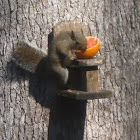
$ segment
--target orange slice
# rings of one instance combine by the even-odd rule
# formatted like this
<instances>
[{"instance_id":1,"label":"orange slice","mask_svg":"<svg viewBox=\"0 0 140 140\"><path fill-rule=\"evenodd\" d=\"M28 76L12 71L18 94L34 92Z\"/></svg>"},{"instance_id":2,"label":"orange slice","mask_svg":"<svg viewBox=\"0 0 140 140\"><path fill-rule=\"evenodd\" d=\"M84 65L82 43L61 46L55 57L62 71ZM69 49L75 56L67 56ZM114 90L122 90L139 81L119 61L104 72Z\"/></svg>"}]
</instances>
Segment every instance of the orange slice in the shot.
<instances>
[{"instance_id":1,"label":"orange slice","mask_svg":"<svg viewBox=\"0 0 140 140\"><path fill-rule=\"evenodd\" d=\"M100 45L100 40L96 37L88 36L90 37L86 37L87 41L87 48L83 53L81 50L77 50L75 53L77 57L77 58L82 59L87 59L91 58L99 51Z\"/></svg>"}]
</instances>

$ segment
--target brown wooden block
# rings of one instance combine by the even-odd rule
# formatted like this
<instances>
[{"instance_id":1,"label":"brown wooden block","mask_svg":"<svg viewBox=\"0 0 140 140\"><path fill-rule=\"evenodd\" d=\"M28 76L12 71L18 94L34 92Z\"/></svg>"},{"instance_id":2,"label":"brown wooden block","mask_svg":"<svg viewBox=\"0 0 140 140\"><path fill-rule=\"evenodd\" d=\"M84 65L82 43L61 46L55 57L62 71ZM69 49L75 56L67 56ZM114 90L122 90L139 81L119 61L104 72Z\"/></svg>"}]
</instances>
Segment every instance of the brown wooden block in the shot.
<instances>
[{"instance_id":1,"label":"brown wooden block","mask_svg":"<svg viewBox=\"0 0 140 140\"><path fill-rule=\"evenodd\" d=\"M95 71L87 71L86 74L87 84L86 82L87 88L87 92L98 92L98 70L93 70Z\"/></svg>"},{"instance_id":2,"label":"brown wooden block","mask_svg":"<svg viewBox=\"0 0 140 140\"><path fill-rule=\"evenodd\" d=\"M92 92L96 91L97 93L98 89L98 66L97 66L99 63L99 61L101 65L103 63L102 59L98 57L99 58L93 57L95 58L82 60L77 60L77 64L73 64L69 69L70 72L69 79L70 88L78 90L84 90L82 91Z\"/></svg>"},{"instance_id":3,"label":"brown wooden block","mask_svg":"<svg viewBox=\"0 0 140 140\"><path fill-rule=\"evenodd\" d=\"M87 71L87 70L81 68L77 69L74 69L70 70L69 81L69 87L72 89L80 90L90 92L98 91L98 74L97 65L95 68L97 69L91 71Z\"/></svg>"}]
</instances>

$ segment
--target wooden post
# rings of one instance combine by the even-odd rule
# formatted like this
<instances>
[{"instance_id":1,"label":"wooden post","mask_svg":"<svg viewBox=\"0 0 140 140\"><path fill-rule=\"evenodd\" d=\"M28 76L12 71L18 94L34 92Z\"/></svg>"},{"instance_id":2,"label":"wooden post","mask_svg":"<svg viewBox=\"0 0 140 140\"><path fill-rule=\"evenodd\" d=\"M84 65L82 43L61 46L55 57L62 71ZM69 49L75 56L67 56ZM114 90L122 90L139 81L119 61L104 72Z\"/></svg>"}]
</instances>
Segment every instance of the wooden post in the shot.
<instances>
[{"instance_id":1,"label":"wooden post","mask_svg":"<svg viewBox=\"0 0 140 140\"><path fill-rule=\"evenodd\" d=\"M96 66L97 69L96 69L92 71L86 71L87 85L87 91L90 92L98 92L99 89L97 88L99 87L98 84L98 67Z\"/></svg>"}]
</instances>

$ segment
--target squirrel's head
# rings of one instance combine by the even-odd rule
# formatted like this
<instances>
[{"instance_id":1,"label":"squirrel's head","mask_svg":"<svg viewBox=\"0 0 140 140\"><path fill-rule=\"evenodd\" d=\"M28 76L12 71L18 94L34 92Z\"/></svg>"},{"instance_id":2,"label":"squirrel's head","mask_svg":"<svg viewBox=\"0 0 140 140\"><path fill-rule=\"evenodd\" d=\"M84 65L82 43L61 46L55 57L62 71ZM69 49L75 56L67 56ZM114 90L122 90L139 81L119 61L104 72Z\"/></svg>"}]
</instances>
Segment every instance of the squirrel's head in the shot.
<instances>
[{"instance_id":1,"label":"squirrel's head","mask_svg":"<svg viewBox=\"0 0 140 140\"><path fill-rule=\"evenodd\" d=\"M73 41L74 39L75 43L74 49L78 50L85 51L87 47L87 41L85 37L85 35L84 37L82 30L81 32L79 31L80 32L72 31L71 37Z\"/></svg>"}]
</instances>

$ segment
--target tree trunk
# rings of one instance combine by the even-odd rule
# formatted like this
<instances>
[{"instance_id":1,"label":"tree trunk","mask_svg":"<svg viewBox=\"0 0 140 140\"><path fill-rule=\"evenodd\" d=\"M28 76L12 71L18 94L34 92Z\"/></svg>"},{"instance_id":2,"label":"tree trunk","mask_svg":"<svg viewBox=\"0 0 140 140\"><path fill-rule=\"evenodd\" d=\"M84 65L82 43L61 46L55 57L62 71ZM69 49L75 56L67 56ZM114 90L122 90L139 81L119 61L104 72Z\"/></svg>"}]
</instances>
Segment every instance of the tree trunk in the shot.
<instances>
[{"instance_id":1,"label":"tree trunk","mask_svg":"<svg viewBox=\"0 0 140 140\"><path fill-rule=\"evenodd\" d=\"M121 1L111 0L113 1L105 0L102 1L98 0L71 1L43 0L0 0L0 127L0 140L44 140L84 140L140 140L140 134L140 67L140 0L129 0ZM45 99L41 97L45 92L45 87L36 76L25 71L16 66L11 60L11 55L14 50L15 45L18 40L24 40L41 49L42 51L47 52L48 40L49 42L48 34L52 31L52 27L59 21L64 20L74 20L72 19L81 21L87 25L92 36L97 36L101 41L101 46L99 54L104 58L104 64L100 66L99 76L99 85L101 89L104 88L112 91L113 97L109 99L88 100L87 103L85 102L63 99L63 105L61 100L57 100L57 104L53 99L46 97ZM61 109L69 110L66 115ZM67 102L71 102L69 106ZM81 113L81 116L76 114Z\"/></svg>"}]
</instances>

